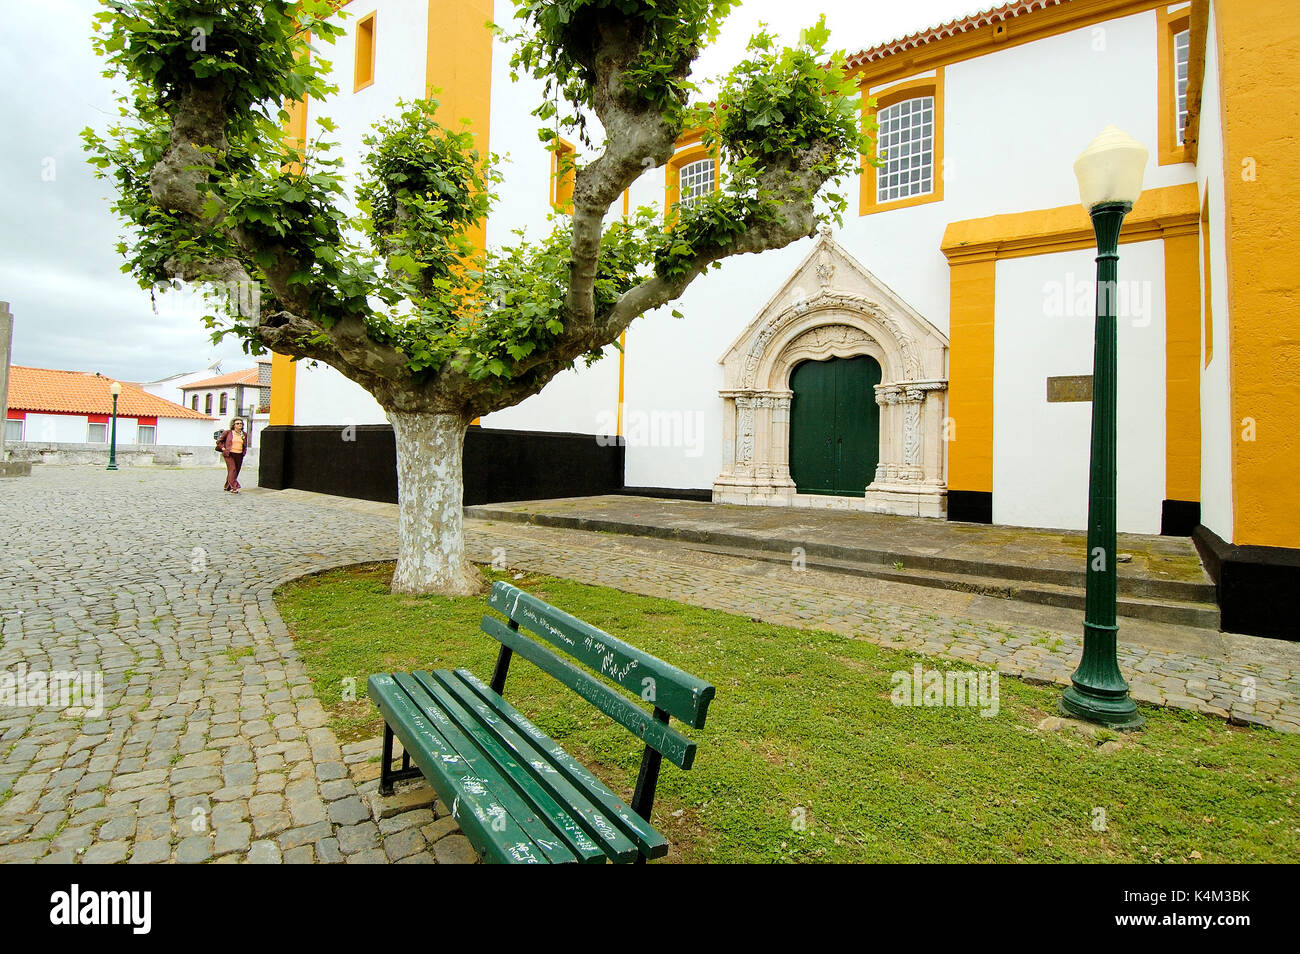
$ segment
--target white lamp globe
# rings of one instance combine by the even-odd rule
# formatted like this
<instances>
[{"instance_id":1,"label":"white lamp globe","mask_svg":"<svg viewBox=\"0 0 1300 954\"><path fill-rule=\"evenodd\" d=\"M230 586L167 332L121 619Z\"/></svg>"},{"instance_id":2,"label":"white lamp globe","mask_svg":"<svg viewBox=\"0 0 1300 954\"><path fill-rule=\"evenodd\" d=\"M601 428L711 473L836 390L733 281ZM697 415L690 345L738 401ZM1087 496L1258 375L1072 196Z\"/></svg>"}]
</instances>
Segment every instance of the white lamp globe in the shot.
<instances>
[{"instance_id":1,"label":"white lamp globe","mask_svg":"<svg viewBox=\"0 0 1300 954\"><path fill-rule=\"evenodd\" d=\"M1089 212L1098 205L1123 203L1132 206L1142 191L1143 176L1149 153L1145 147L1122 131L1112 125L1106 127L1078 158L1074 164L1082 206Z\"/></svg>"},{"instance_id":2,"label":"white lamp globe","mask_svg":"<svg viewBox=\"0 0 1300 954\"><path fill-rule=\"evenodd\" d=\"M122 389L120 382L114 381L110 386L110 392L112 396L116 397L120 395Z\"/></svg>"}]
</instances>

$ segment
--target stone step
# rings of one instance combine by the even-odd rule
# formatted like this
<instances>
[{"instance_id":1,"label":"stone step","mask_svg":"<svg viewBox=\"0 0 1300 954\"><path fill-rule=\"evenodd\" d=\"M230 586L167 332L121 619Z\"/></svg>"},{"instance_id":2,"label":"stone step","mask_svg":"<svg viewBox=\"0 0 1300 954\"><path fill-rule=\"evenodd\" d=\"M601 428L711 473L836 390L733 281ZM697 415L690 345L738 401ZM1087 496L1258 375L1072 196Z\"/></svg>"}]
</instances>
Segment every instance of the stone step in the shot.
<instances>
[{"instance_id":1,"label":"stone step","mask_svg":"<svg viewBox=\"0 0 1300 954\"><path fill-rule=\"evenodd\" d=\"M804 559L807 568L842 574L971 593L978 595L1080 610L1086 608L1084 587L1009 579L987 574L978 576L968 573L950 573L923 567L909 567L905 562L901 569L891 565L808 556ZM1219 607L1213 602L1120 594L1117 600L1117 614L1126 617L1176 624L1217 631L1220 624ZM789 567L792 559L789 553L722 546L691 546L692 550L743 559L751 559Z\"/></svg>"},{"instance_id":2,"label":"stone step","mask_svg":"<svg viewBox=\"0 0 1300 954\"><path fill-rule=\"evenodd\" d=\"M467 518L527 523L543 526L640 536L749 551L790 554L795 547L802 548L807 557L855 565L888 568L901 561L907 569L931 571L936 574L990 578L1002 585L1031 582L1083 591L1085 580L1081 550L1078 570L1042 565L1027 561L1023 563L995 562L923 552L917 549L887 549L818 542L804 538L787 538L769 531L724 529L635 521L595 515L547 512L533 509L514 509L518 504L488 504L465 507ZM1120 564L1117 585L1120 596L1145 601L1198 604L1216 604L1214 585L1202 571L1200 581L1165 579L1126 573L1126 564Z\"/></svg>"}]
</instances>

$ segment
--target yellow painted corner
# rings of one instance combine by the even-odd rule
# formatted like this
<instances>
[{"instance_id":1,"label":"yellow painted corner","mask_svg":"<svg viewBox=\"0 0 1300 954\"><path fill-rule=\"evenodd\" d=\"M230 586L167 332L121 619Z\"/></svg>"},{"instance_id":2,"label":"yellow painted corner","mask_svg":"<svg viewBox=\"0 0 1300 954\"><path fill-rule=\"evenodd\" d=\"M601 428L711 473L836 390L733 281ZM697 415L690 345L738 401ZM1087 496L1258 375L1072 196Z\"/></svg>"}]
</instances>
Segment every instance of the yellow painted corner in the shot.
<instances>
[{"instance_id":1,"label":"yellow painted corner","mask_svg":"<svg viewBox=\"0 0 1300 954\"><path fill-rule=\"evenodd\" d=\"M288 356L273 352L269 420L270 425L290 426L294 424L296 388L296 363Z\"/></svg>"}]
</instances>

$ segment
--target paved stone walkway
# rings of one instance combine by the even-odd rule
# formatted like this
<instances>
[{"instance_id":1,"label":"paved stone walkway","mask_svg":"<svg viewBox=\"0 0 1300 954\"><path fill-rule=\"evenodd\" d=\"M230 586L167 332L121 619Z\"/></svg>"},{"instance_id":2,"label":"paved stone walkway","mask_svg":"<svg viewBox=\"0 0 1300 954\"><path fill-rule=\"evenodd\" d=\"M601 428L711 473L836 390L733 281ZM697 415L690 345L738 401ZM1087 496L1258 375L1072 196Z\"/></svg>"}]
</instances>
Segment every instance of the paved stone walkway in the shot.
<instances>
[{"instance_id":1,"label":"paved stone walkway","mask_svg":"<svg viewBox=\"0 0 1300 954\"><path fill-rule=\"evenodd\" d=\"M600 496L479 505L468 509L472 516L533 521L546 525L686 540L711 540L788 551L795 546L830 557L878 556L881 562L903 561L909 568L951 569L958 566L983 568L982 575L1083 584L1086 535L1081 532L953 522L925 517L906 517L832 508L758 507L622 495ZM1129 560L1118 567L1120 591L1139 593L1156 589L1212 594L1212 585L1189 538L1121 533L1116 541Z\"/></svg>"},{"instance_id":2,"label":"paved stone walkway","mask_svg":"<svg viewBox=\"0 0 1300 954\"><path fill-rule=\"evenodd\" d=\"M389 801L375 797L378 740L340 747L271 599L275 586L308 571L394 556L395 507L294 492L223 495L217 470L102 471L91 468L44 467L0 484L0 675L55 671L103 673L103 713L0 703L0 861L439 862L473 861L467 842L424 785L414 785ZM468 539L476 557L791 624L836 629L886 645L992 665L1025 678L1063 682L1077 660L1076 615L1042 606L1030 612L995 600L720 556L669 541L474 521ZM1213 644L1149 626L1141 646L1126 646L1121 661L1138 697L1292 731L1300 730L1300 646L1226 634Z\"/></svg>"},{"instance_id":3,"label":"paved stone walkway","mask_svg":"<svg viewBox=\"0 0 1300 954\"><path fill-rule=\"evenodd\" d=\"M224 495L217 470L134 470L109 473L91 467L42 467L0 485L0 674L53 671L103 673L103 713L0 703L0 862L298 862L473 861L468 843L423 785L381 805L372 795L377 767L367 746L340 747L271 599L275 585L315 568L391 556L391 521L344 510L283 502L268 494Z\"/></svg>"}]
</instances>

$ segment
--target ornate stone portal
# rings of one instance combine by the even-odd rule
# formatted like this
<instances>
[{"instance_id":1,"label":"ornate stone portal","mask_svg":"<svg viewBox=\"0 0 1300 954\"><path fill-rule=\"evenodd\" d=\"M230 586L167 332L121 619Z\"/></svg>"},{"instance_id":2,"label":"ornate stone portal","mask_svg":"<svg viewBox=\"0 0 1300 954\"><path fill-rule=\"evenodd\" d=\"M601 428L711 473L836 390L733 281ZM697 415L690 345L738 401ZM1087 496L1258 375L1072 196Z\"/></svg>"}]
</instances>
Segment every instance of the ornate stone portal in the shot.
<instances>
[{"instance_id":1,"label":"ornate stone portal","mask_svg":"<svg viewBox=\"0 0 1300 954\"><path fill-rule=\"evenodd\" d=\"M720 359L724 367L724 466L712 489L715 502L862 509L879 512L942 517L946 512L946 445L943 439L946 405L948 341L945 336L849 255L824 226L812 253ZM790 374L801 361L860 356L871 355L882 367L882 382L875 389L880 412L880 444L878 469L863 498L800 494L791 478L789 462L791 389Z\"/></svg>"}]
</instances>

